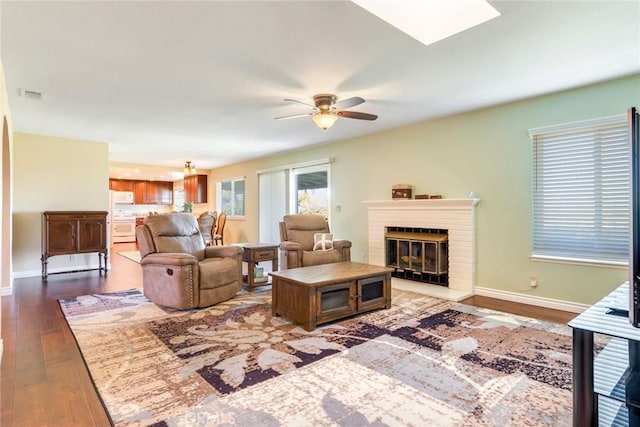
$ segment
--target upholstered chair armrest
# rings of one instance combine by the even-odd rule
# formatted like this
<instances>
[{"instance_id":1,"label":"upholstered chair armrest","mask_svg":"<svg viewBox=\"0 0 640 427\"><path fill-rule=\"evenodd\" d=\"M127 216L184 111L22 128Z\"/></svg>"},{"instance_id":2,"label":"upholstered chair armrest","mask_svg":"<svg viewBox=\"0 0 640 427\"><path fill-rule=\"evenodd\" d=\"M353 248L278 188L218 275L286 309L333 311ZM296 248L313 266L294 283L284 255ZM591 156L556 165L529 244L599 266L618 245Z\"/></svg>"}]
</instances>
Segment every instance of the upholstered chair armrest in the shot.
<instances>
[{"instance_id":1,"label":"upholstered chair armrest","mask_svg":"<svg viewBox=\"0 0 640 427\"><path fill-rule=\"evenodd\" d=\"M301 244L297 242L291 241L282 241L280 244L280 249L281 255L280 257L281 269L284 270L301 267L302 265L303 248Z\"/></svg>"},{"instance_id":2,"label":"upholstered chair armrest","mask_svg":"<svg viewBox=\"0 0 640 427\"><path fill-rule=\"evenodd\" d=\"M292 241L284 241L280 243L280 249L284 251L302 251L303 249L302 245L300 243Z\"/></svg>"},{"instance_id":3,"label":"upholstered chair armrest","mask_svg":"<svg viewBox=\"0 0 640 427\"><path fill-rule=\"evenodd\" d=\"M190 254L182 253L152 253L142 258L140 264L143 265L160 264L162 265L173 266L198 265L198 259L194 256Z\"/></svg>"},{"instance_id":4,"label":"upholstered chair armrest","mask_svg":"<svg viewBox=\"0 0 640 427\"><path fill-rule=\"evenodd\" d=\"M340 252L342 261L344 262L352 260L351 259L350 254L350 250L352 246L352 242L347 240L334 240L333 242L334 248Z\"/></svg>"},{"instance_id":5,"label":"upholstered chair armrest","mask_svg":"<svg viewBox=\"0 0 640 427\"><path fill-rule=\"evenodd\" d=\"M232 258L241 257L243 252L242 248L238 246L227 245L225 246L209 246L205 248L205 258L222 257L228 257Z\"/></svg>"},{"instance_id":6,"label":"upholstered chair armrest","mask_svg":"<svg viewBox=\"0 0 640 427\"><path fill-rule=\"evenodd\" d=\"M344 249L348 249L352 247L352 242L348 240L333 240L333 247L336 249L340 250Z\"/></svg>"}]
</instances>

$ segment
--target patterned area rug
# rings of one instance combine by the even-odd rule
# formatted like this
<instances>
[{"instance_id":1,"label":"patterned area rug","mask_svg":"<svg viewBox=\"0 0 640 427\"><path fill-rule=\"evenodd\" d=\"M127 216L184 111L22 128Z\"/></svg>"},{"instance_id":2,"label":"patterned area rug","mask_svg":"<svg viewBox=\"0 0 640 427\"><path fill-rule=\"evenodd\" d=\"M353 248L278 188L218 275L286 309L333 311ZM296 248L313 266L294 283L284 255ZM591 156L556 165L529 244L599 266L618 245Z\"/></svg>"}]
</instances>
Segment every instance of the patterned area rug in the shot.
<instances>
[{"instance_id":1,"label":"patterned area rug","mask_svg":"<svg viewBox=\"0 0 640 427\"><path fill-rule=\"evenodd\" d=\"M115 426L120 425L362 426L366 425L385 426L571 426L571 339L569 327L394 290L391 310L379 310L319 327L310 333L281 317L271 317L270 291L239 294L230 301L205 309L183 312L163 309L147 301L138 289L119 293L89 295L60 301L61 308L76 338L97 389Z\"/></svg>"}]
</instances>

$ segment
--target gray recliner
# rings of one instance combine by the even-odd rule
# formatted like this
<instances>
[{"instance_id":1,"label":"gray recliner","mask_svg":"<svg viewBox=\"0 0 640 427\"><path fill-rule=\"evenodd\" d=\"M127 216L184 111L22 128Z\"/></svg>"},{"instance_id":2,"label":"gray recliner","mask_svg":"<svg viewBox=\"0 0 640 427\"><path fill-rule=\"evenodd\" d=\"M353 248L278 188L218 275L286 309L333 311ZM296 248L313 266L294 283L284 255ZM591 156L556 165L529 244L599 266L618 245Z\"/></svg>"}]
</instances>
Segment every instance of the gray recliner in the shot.
<instances>
[{"instance_id":1,"label":"gray recliner","mask_svg":"<svg viewBox=\"0 0 640 427\"><path fill-rule=\"evenodd\" d=\"M146 297L156 304L179 309L186 309L209 306L230 299L240 291L242 286L242 248L235 246L205 246L196 218L190 214L178 213L147 216L143 225L137 227L136 231L141 257L141 263L143 274L143 290Z\"/></svg>"},{"instance_id":2,"label":"gray recliner","mask_svg":"<svg viewBox=\"0 0 640 427\"><path fill-rule=\"evenodd\" d=\"M352 244L350 240L332 240L333 249L327 250L314 250L314 237L316 233L330 234L328 222L323 215L311 214L293 214L284 216L280 226L281 241L280 246L280 261L282 270L338 262L350 261L350 251Z\"/></svg>"}]
</instances>

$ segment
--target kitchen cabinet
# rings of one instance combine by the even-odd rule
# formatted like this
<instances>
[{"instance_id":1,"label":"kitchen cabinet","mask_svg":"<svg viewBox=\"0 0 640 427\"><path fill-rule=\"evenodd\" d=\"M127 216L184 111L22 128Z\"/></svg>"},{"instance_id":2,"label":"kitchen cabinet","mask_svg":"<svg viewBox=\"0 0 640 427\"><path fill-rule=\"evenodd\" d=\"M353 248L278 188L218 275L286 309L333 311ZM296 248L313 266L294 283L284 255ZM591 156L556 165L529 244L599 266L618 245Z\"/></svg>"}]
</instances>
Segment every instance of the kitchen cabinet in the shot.
<instances>
[{"instance_id":1,"label":"kitchen cabinet","mask_svg":"<svg viewBox=\"0 0 640 427\"><path fill-rule=\"evenodd\" d=\"M96 270L107 272L107 259L108 255L107 240L107 211L44 211L42 215L42 237L41 241L42 249L41 263L43 280L47 280L48 275L47 266L49 258L53 256L87 253L98 253L98 268L68 271L68 272Z\"/></svg>"},{"instance_id":2,"label":"kitchen cabinet","mask_svg":"<svg viewBox=\"0 0 640 427\"><path fill-rule=\"evenodd\" d=\"M207 175L201 175L197 174L195 175L188 175L184 177L184 187L185 201L191 203L207 203Z\"/></svg>"},{"instance_id":3,"label":"kitchen cabinet","mask_svg":"<svg viewBox=\"0 0 640 427\"><path fill-rule=\"evenodd\" d=\"M171 205L173 202L173 183L169 181L150 181L134 180L134 204Z\"/></svg>"},{"instance_id":4,"label":"kitchen cabinet","mask_svg":"<svg viewBox=\"0 0 640 427\"><path fill-rule=\"evenodd\" d=\"M134 204L147 204L146 199L146 186L147 182L145 181L134 181Z\"/></svg>"},{"instance_id":5,"label":"kitchen cabinet","mask_svg":"<svg viewBox=\"0 0 640 427\"><path fill-rule=\"evenodd\" d=\"M157 181L155 189L155 193L157 204L162 205L173 205L173 182Z\"/></svg>"},{"instance_id":6,"label":"kitchen cabinet","mask_svg":"<svg viewBox=\"0 0 640 427\"><path fill-rule=\"evenodd\" d=\"M119 191L134 191L134 181L132 180L114 179L110 179L109 182L109 188L110 190Z\"/></svg>"}]
</instances>

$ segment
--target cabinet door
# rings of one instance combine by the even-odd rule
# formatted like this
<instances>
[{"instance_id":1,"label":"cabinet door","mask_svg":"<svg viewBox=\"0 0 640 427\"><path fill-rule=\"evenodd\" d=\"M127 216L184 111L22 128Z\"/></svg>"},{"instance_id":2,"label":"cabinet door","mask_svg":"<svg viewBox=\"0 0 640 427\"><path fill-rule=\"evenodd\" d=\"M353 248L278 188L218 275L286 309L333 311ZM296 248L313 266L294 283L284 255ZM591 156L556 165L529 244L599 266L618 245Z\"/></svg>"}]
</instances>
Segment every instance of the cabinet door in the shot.
<instances>
[{"instance_id":1,"label":"cabinet door","mask_svg":"<svg viewBox=\"0 0 640 427\"><path fill-rule=\"evenodd\" d=\"M49 255L76 253L77 231L77 221L73 220L59 220L54 219L49 220L48 231L48 247Z\"/></svg>"},{"instance_id":2,"label":"cabinet door","mask_svg":"<svg viewBox=\"0 0 640 427\"><path fill-rule=\"evenodd\" d=\"M158 204L167 205L173 205L173 182L158 182Z\"/></svg>"},{"instance_id":3,"label":"cabinet door","mask_svg":"<svg viewBox=\"0 0 640 427\"><path fill-rule=\"evenodd\" d=\"M316 299L317 315L318 323L325 321L350 315L356 313L357 309L356 283L352 281L324 287L317 289Z\"/></svg>"},{"instance_id":4,"label":"cabinet door","mask_svg":"<svg viewBox=\"0 0 640 427\"><path fill-rule=\"evenodd\" d=\"M377 308L384 306L386 302L385 296L385 276L378 276L376 277L358 280L358 294L360 303L358 309L361 310L365 310Z\"/></svg>"},{"instance_id":5,"label":"cabinet door","mask_svg":"<svg viewBox=\"0 0 640 427\"><path fill-rule=\"evenodd\" d=\"M135 181L134 184L134 203L137 204L145 204L145 197L146 185L145 181Z\"/></svg>"},{"instance_id":6,"label":"cabinet door","mask_svg":"<svg viewBox=\"0 0 640 427\"><path fill-rule=\"evenodd\" d=\"M184 181L185 201L193 203L207 203L207 175L189 175L184 177Z\"/></svg>"},{"instance_id":7,"label":"cabinet door","mask_svg":"<svg viewBox=\"0 0 640 427\"><path fill-rule=\"evenodd\" d=\"M130 180L115 179L111 179L109 180L110 188L111 190L118 191L134 191L134 181Z\"/></svg>"},{"instance_id":8,"label":"cabinet door","mask_svg":"<svg viewBox=\"0 0 640 427\"><path fill-rule=\"evenodd\" d=\"M159 197L158 196L158 187L156 182L152 181L145 181L145 188L144 195L145 193L144 202L146 204L158 204Z\"/></svg>"},{"instance_id":9,"label":"cabinet door","mask_svg":"<svg viewBox=\"0 0 640 427\"><path fill-rule=\"evenodd\" d=\"M105 226L106 219L98 218L88 218L86 219L78 220L78 228L79 232L78 243L78 252L91 252L106 248L106 224Z\"/></svg>"}]
</instances>

